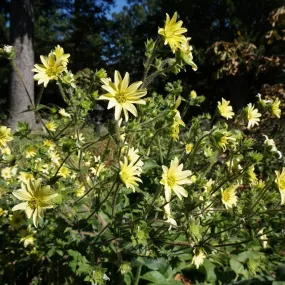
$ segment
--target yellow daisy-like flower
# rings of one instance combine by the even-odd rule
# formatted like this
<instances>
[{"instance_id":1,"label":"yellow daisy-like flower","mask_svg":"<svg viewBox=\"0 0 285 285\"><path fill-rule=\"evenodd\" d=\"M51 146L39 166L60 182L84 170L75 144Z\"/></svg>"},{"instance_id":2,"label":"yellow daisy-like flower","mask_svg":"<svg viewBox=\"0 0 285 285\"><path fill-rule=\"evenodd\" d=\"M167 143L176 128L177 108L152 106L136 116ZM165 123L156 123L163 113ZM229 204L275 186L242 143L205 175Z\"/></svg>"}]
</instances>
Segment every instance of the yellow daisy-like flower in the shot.
<instances>
[{"instance_id":1,"label":"yellow daisy-like flower","mask_svg":"<svg viewBox=\"0 0 285 285\"><path fill-rule=\"evenodd\" d=\"M191 184L192 183L191 179L187 178L193 173L189 170L187 170L183 171L183 164L179 164L179 160L176 156L173 161L172 159L169 169L168 167L163 165L162 167L163 171L162 178L160 182L164 186L165 190L165 197L167 202L169 202L171 198L172 189L176 195L177 195L179 199L182 199L182 197L187 197L188 193L181 185L187 184Z\"/></svg>"},{"instance_id":2,"label":"yellow daisy-like flower","mask_svg":"<svg viewBox=\"0 0 285 285\"><path fill-rule=\"evenodd\" d=\"M250 102L247 106L246 111L246 115L248 122L247 128L249 129L250 128L254 126L254 125L258 125L260 120L261 115L258 111L258 109L254 109L254 107Z\"/></svg>"},{"instance_id":3,"label":"yellow daisy-like flower","mask_svg":"<svg viewBox=\"0 0 285 285\"><path fill-rule=\"evenodd\" d=\"M1 175L4 180L7 180L12 178L12 171L10 167L6 167L1 170Z\"/></svg>"},{"instance_id":4,"label":"yellow daisy-like flower","mask_svg":"<svg viewBox=\"0 0 285 285\"><path fill-rule=\"evenodd\" d=\"M12 141L13 138L11 133L11 129L6 127L7 126L0 126L0 149L5 148L7 146L7 142Z\"/></svg>"},{"instance_id":5,"label":"yellow daisy-like flower","mask_svg":"<svg viewBox=\"0 0 285 285\"><path fill-rule=\"evenodd\" d=\"M115 107L115 119L118 120L120 119L122 110L123 110L126 122L129 118L128 111L137 117L137 110L133 104L146 104L145 100L141 99L141 97L144 97L147 93L146 89L142 89L138 90L138 88L142 85L142 81L135 82L129 86L129 82L130 80L128 71L125 75L123 79L118 71L115 71L114 78L114 84L110 79L102 78L101 81L105 84L101 87L109 93L104 94L99 97L99 100L109 100L108 109Z\"/></svg>"},{"instance_id":6,"label":"yellow daisy-like flower","mask_svg":"<svg viewBox=\"0 0 285 285\"><path fill-rule=\"evenodd\" d=\"M22 182L21 189L11 192L16 198L20 200L25 201L13 207L11 211L25 210L27 217L30 218L33 216L33 222L36 228L38 225L38 221L39 217L42 217L44 209L52 208L53 206L50 200L51 200L59 195L53 191L50 186L46 185L47 186L41 186L41 178L35 181L29 180L27 184L23 183Z\"/></svg>"},{"instance_id":7,"label":"yellow daisy-like flower","mask_svg":"<svg viewBox=\"0 0 285 285\"><path fill-rule=\"evenodd\" d=\"M49 82L49 81L54 80L58 80L59 76L65 71L67 70L67 66L69 54L64 54L64 53L63 49L59 46L57 46L54 52L50 52L48 56L47 57L43 56L40 56L40 57L42 64L35 64L34 66L35 68L31 71L38 73L34 75L34 80L38 81L38 85L39 85L43 83L45 88Z\"/></svg>"},{"instance_id":8,"label":"yellow daisy-like flower","mask_svg":"<svg viewBox=\"0 0 285 285\"><path fill-rule=\"evenodd\" d=\"M231 208L237 204L237 199L238 199L236 195L236 190L238 186L239 185L230 185L229 187L224 190L222 190L222 203L225 205L226 209Z\"/></svg>"},{"instance_id":9,"label":"yellow daisy-like flower","mask_svg":"<svg viewBox=\"0 0 285 285\"><path fill-rule=\"evenodd\" d=\"M67 167L63 166L62 166L58 172L58 175L64 178L65 178L69 177L71 172L70 171Z\"/></svg>"},{"instance_id":10,"label":"yellow daisy-like flower","mask_svg":"<svg viewBox=\"0 0 285 285\"><path fill-rule=\"evenodd\" d=\"M188 154L192 151L193 147L193 144L191 143L187 144L186 143L185 148L186 154Z\"/></svg>"},{"instance_id":11,"label":"yellow daisy-like flower","mask_svg":"<svg viewBox=\"0 0 285 285\"><path fill-rule=\"evenodd\" d=\"M271 109L272 113L278 118L280 118L281 114L280 103L281 103L279 99L277 97L273 103L272 102Z\"/></svg>"},{"instance_id":12,"label":"yellow daisy-like flower","mask_svg":"<svg viewBox=\"0 0 285 285\"><path fill-rule=\"evenodd\" d=\"M56 164L57 165L59 165L60 161L60 159L61 159L59 155L56 151L52 150L50 150L48 154L52 162Z\"/></svg>"},{"instance_id":13,"label":"yellow daisy-like flower","mask_svg":"<svg viewBox=\"0 0 285 285\"><path fill-rule=\"evenodd\" d=\"M206 257L206 256L204 252L201 248L196 247L194 250L194 255L192 261L192 263L190 263L195 265L197 269L203 264L204 260Z\"/></svg>"},{"instance_id":14,"label":"yellow daisy-like flower","mask_svg":"<svg viewBox=\"0 0 285 285\"><path fill-rule=\"evenodd\" d=\"M221 147L224 152L229 145L233 145L234 146L236 142L236 138L234 138L231 132L225 131L215 131L213 135L219 147Z\"/></svg>"},{"instance_id":15,"label":"yellow daisy-like flower","mask_svg":"<svg viewBox=\"0 0 285 285\"><path fill-rule=\"evenodd\" d=\"M210 179L209 179L203 187L203 189L204 189L206 193L210 193L211 189L212 191L212 185L216 182L214 180Z\"/></svg>"},{"instance_id":16,"label":"yellow daisy-like flower","mask_svg":"<svg viewBox=\"0 0 285 285\"><path fill-rule=\"evenodd\" d=\"M170 16L166 13L166 20L164 28L159 28L158 33L159 34L163 36L165 45L169 44L170 47L174 54L177 49L181 47L181 43L185 42L185 37L182 35L187 32L187 29L182 27L183 22L181 20L177 22L177 13L176 11L171 19L170 20Z\"/></svg>"},{"instance_id":17,"label":"yellow daisy-like flower","mask_svg":"<svg viewBox=\"0 0 285 285\"><path fill-rule=\"evenodd\" d=\"M91 173L97 177L99 177L103 170L104 172L105 168L105 164L101 162L99 163L95 167L91 167L91 169L90 167Z\"/></svg>"},{"instance_id":18,"label":"yellow daisy-like flower","mask_svg":"<svg viewBox=\"0 0 285 285\"><path fill-rule=\"evenodd\" d=\"M54 123L56 122L51 121L49 122L45 125L48 130L52 132L55 132L57 127L58 126Z\"/></svg>"},{"instance_id":19,"label":"yellow daisy-like flower","mask_svg":"<svg viewBox=\"0 0 285 285\"><path fill-rule=\"evenodd\" d=\"M43 143L43 145L51 149L54 149L55 148L55 144L50 140L46 139Z\"/></svg>"},{"instance_id":20,"label":"yellow daisy-like flower","mask_svg":"<svg viewBox=\"0 0 285 285\"><path fill-rule=\"evenodd\" d=\"M128 159L128 162L134 164L134 166L136 166L140 168L144 165L143 161L140 159L140 155L138 155L139 151L140 150L133 148L135 147L124 147L125 149L125 153Z\"/></svg>"},{"instance_id":21,"label":"yellow daisy-like flower","mask_svg":"<svg viewBox=\"0 0 285 285\"><path fill-rule=\"evenodd\" d=\"M230 106L230 101L226 101L223 97L222 100L222 102L218 102L218 108L220 115L226 118L226 119L230 119L233 118L234 114L232 106Z\"/></svg>"},{"instance_id":22,"label":"yellow daisy-like flower","mask_svg":"<svg viewBox=\"0 0 285 285\"><path fill-rule=\"evenodd\" d=\"M33 174L25 172L20 172L20 175L17 176L18 180L24 183L28 183L29 178L31 180L35 180L34 176L33 175Z\"/></svg>"},{"instance_id":23,"label":"yellow daisy-like flower","mask_svg":"<svg viewBox=\"0 0 285 285\"><path fill-rule=\"evenodd\" d=\"M285 204L285 169L283 166L281 174L279 171L275 171L276 175L276 177L275 181L279 189L281 197L281 205Z\"/></svg>"},{"instance_id":24,"label":"yellow daisy-like flower","mask_svg":"<svg viewBox=\"0 0 285 285\"><path fill-rule=\"evenodd\" d=\"M67 112L66 112L64 108L62 108L59 110L59 114L64 117L71 117L71 115Z\"/></svg>"},{"instance_id":25,"label":"yellow daisy-like flower","mask_svg":"<svg viewBox=\"0 0 285 285\"><path fill-rule=\"evenodd\" d=\"M141 171L140 167L136 166L133 165L133 163L129 163L127 157L124 157L124 162L121 162L120 160L120 177L123 183L125 184L127 188L131 188L135 193L135 186L139 186L137 182L142 182L140 178L139 177L142 171Z\"/></svg>"},{"instance_id":26,"label":"yellow daisy-like flower","mask_svg":"<svg viewBox=\"0 0 285 285\"><path fill-rule=\"evenodd\" d=\"M173 119L173 123L171 127L171 135L175 142L176 141L179 139L180 128L180 125L184 127L185 127L185 124L181 118L180 113L178 110L175 110L175 115Z\"/></svg>"},{"instance_id":27,"label":"yellow daisy-like flower","mask_svg":"<svg viewBox=\"0 0 285 285\"><path fill-rule=\"evenodd\" d=\"M26 158L30 158L35 156L36 154L36 148L32 146L29 146L26 150Z\"/></svg>"},{"instance_id":28,"label":"yellow daisy-like flower","mask_svg":"<svg viewBox=\"0 0 285 285\"><path fill-rule=\"evenodd\" d=\"M3 156L4 155L10 155L11 153L11 149L9 147L5 147L1 149L0 150Z\"/></svg>"},{"instance_id":29,"label":"yellow daisy-like flower","mask_svg":"<svg viewBox=\"0 0 285 285\"><path fill-rule=\"evenodd\" d=\"M70 56L70 54L64 54L64 50L61 46L57 45L53 53L55 55L56 59L57 60L61 60L63 65L67 65L69 60L68 59Z\"/></svg>"},{"instance_id":30,"label":"yellow daisy-like flower","mask_svg":"<svg viewBox=\"0 0 285 285\"><path fill-rule=\"evenodd\" d=\"M20 242L23 242L25 248L29 246L30 245L34 246L35 239L34 234L37 232L31 230L31 226L29 225L27 229L28 230L22 230L20 233L22 237L20 240Z\"/></svg>"}]
</instances>

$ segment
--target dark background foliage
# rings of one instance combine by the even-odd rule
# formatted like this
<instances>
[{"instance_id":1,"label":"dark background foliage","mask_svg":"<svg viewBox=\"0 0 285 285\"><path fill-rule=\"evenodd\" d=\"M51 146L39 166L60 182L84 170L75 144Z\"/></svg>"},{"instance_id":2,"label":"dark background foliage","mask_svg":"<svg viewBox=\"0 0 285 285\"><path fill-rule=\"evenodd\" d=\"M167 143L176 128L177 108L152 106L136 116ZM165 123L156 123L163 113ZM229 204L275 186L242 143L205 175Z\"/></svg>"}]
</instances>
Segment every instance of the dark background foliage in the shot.
<instances>
[{"instance_id":1,"label":"dark background foliage","mask_svg":"<svg viewBox=\"0 0 285 285\"><path fill-rule=\"evenodd\" d=\"M230 99L235 109L240 108L253 99L265 84L273 85L284 82L283 62L284 58L284 40L282 34L283 24L279 17L273 28L270 13L283 5L285 0L258 0L254 1L240 0L236 1L230 0L128 0L128 4L121 11L110 16L110 10L115 4L114 0L102 0L98 1L90 0L34 0L35 22L34 48L37 63L41 54L46 54L57 44L62 45L71 56L71 69L75 73L86 68L93 70L102 67L106 68L110 76L116 68L122 72L128 71L134 79L141 79L143 70L144 50L144 43L147 38L156 38L158 27L163 25L166 13L173 14L176 10L188 31L188 36L192 37L191 43L194 47L194 55L195 61L199 68L197 72L192 72L189 67L181 76L185 86L186 94L190 89L194 89L200 94L205 95L208 99L205 107L211 110L212 104L222 97ZM0 4L0 45L9 43L9 0L2 0ZM10 69L6 61L0 60L0 101L5 104L8 95L9 85L9 73ZM54 102L59 103L56 88L47 90L47 95L43 97L44 103ZM224 59L222 54L217 55L214 47L220 43L218 50L227 54ZM247 49L248 44L253 44L255 49ZM242 42L246 44L240 49L237 45ZM275 30L269 37L267 32ZM170 79L175 81L175 75Z\"/></svg>"}]
</instances>

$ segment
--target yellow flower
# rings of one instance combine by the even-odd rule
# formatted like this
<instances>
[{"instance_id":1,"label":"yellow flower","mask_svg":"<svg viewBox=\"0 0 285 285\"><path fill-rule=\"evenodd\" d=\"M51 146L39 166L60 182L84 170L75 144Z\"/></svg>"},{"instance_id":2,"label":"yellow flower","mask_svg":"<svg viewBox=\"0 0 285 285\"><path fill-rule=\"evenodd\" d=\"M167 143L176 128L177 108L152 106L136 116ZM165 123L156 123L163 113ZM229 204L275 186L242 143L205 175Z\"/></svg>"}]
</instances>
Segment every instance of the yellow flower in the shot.
<instances>
[{"instance_id":1,"label":"yellow flower","mask_svg":"<svg viewBox=\"0 0 285 285\"><path fill-rule=\"evenodd\" d=\"M172 226L177 226L177 222L175 220L172 216L171 214L170 203L169 203L165 205L164 208L164 214L165 212L164 218L168 219L165 221L170 224L169 230L171 230Z\"/></svg>"},{"instance_id":2,"label":"yellow flower","mask_svg":"<svg viewBox=\"0 0 285 285\"><path fill-rule=\"evenodd\" d=\"M170 20L170 16L166 13L166 20L164 28L159 28L158 33L163 36L165 45L168 44L173 52L174 54L177 49L181 47L181 43L186 40L183 38L185 38L182 34L188 31L187 30L187 29L182 27L183 22L181 20L177 22L176 23L177 17L177 13L176 11L171 19Z\"/></svg>"},{"instance_id":3,"label":"yellow flower","mask_svg":"<svg viewBox=\"0 0 285 285\"><path fill-rule=\"evenodd\" d=\"M261 115L258 111L258 109L254 109L254 107L250 102L247 106L246 111L246 115L248 122L247 128L249 129L250 128L254 126L254 125L258 125L258 124L260 120Z\"/></svg>"},{"instance_id":4,"label":"yellow flower","mask_svg":"<svg viewBox=\"0 0 285 285\"><path fill-rule=\"evenodd\" d=\"M0 208L0 217L5 215L9 212L7 210L3 210L3 208Z\"/></svg>"},{"instance_id":5,"label":"yellow flower","mask_svg":"<svg viewBox=\"0 0 285 285\"><path fill-rule=\"evenodd\" d=\"M190 65L194 71L197 71L198 67L197 66L194 62L193 60L193 56L192 52L193 48L189 43L190 37L187 38L183 36L180 48L182 58L186 64Z\"/></svg>"},{"instance_id":6,"label":"yellow flower","mask_svg":"<svg viewBox=\"0 0 285 285\"><path fill-rule=\"evenodd\" d=\"M82 197L83 196L85 192L85 188L84 185L80 185L76 190L75 192L77 197Z\"/></svg>"},{"instance_id":7,"label":"yellow flower","mask_svg":"<svg viewBox=\"0 0 285 285\"><path fill-rule=\"evenodd\" d=\"M63 77L62 75L61 80L64 84L69 85L73 88L76 88L75 80L74 76L71 71L66 71L63 73Z\"/></svg>"},{"instance_id":8,"label":"yellow flower","mask_svg":"<svg viewBox=\"0 0 285 285\"><path fill-rule=\"evenodd\" d=\"M12 178L12 172L10 167L6 167L1 170L1 175L4 180L7 180Z\"/></svg>"},{"instance_id":9,"label":"yellow flower","mask_svg":"<svg viewBox=\"0 0 285 285\"><path fill-rule=\"evenodd\" d=\"M262 243L262 247L265 248L267 247L268 243L268 238L266 234L263 234L263 232L265 228L263 228L258 231L258 235Z\"/></svg>"},{"instance_id":10,"label":"yellow flower","mask_svg":"<svg viewBox=\"0 0 285 285\"><path fill-rule=\"evenodd\" d=\"M281 197L281 205L285 204L285 169L283 166L281 174L279 171L275 171L276 175L276 177L275 181L279 189Z\"/></svg>"},{"instance_id":11,"label":"yellow flower","mask_svg":"<svg viewBox=\"0 0 285 285\"><path fill-rule=\"evenodd\" d=\"M55 144L50 140L46 139L43 143L43 145L51 149L54 149L55 148Z\"/></svg>"},{"instance_id":12,"label":"yellow flower","mask_svg":"<svg viewBox=\"0 0 285 285\"><path fill-rule=\"evenodd\" d=\"M248 177L250 184L250 185L254 185L258 184L258 179L254 171L255 169L254 165L252 165L248 168L247 173Z\"/></svg>"},{"instance_id":13,"label":"yellow flower","mask_svg":"<svg viewBox=\"0 0 285 285\"><path fill-rule=\"evenodd\" d=\"M125 155L127 156L128 160L128 162L133 164L133 165L138 167L141 168L144 164L142 160L140 159L140 155L138 155L139 150L138 149L134 149L134 147L126 147L125 150Z\"/></svg>"},{"instance_id":14,"label":"yellow flower","mask_svg":"<svg viewBox=\"0 0 285 285\"><path fill-rule=\"evenodd\" d=\"M193 147L193 144L191 143L187 144L186 143L185 148L186 154L188 154L192 151Z\"/></svg>"},{"instance_id":15,"label":"yellow flower","mask_svg":"<svg viewBox=\"0 0 285 285\"><path fill-rule=\"evenodd\" d=\"M31 230L31 226L29 225L27 229L28 230L22 230L20 233L22 237L20 240L20 243L21 241L22 243L23 241L25 249L28 245L34 245L35 239L34 234L37 232Z\"/></svg>"},{"instance_id":16,"label":"yellow flower","mask_svg":"<svg viewBox=\"0 0 285 285\"><path fill-rule=\"evenodd\" d=\"M231 132L225 131L218 131L214 132L214 137L219 147L221 147L224 152L226 149L230 144L234 146L236 142L236 138L233 137Z\"/></svg>"},{"instance_id":17,"label":"yellow flower","mask_svg":"<svg viewBox=\"0 0 285 285\"><path fill-rule=\"evenodd\" d=\"M55 132L57 127L58 126L54 123L56 122L51 121L49 122L45 125L48 130L52 132Z\"/></svg>"},{"instance_id":18,"label":"yellow flower","mask_svg":"<svg viewBox=\"0 0 285 285\"><path fill-rule=\"evenodd\" d=\"M59 114L64 117L71 117L71 115L70 114L66 112L64 108L62 108L59 110Z\"/></svg>"},{"instance_id":19,"label":"yellow flower","mask_svg":"<svg viewBox=\"0 0 285 285\"><path fill-rule=\"evenodd\" d=\"M281 103L279 99L277 97L273 103L272 102L271 109L272 113L278 118L280 118L281 114L280 103Z\"/></svg>"},{"instance_id":20,"label":"yellow flower","mask_svg":"<svg viewBox=\"0 0 285 285\"><path fill-rule=\"evenodd\" d=\"M33 216L33 222L36 228L38 225L38 221L39 217L42 217L44 209L52 208L53 206L50 200L58 196L58 194L53 191L50 186L46 185L47 186L41 186L41 178L35 181L29 180L27 184L23 183L22 182L21 189L13 191L12 193L17 199L25 201L13 207L11 211L25 210L27 217L30 218Z\"/></svg>"},{"instance_id":21,"label":"yellow flower","mask_svg":"<svg viewBox=\"0 0 285 285\"><path fill-rule=\"evenodd\" d=\"M64 54L63 49L59 46L57 46L54 52L50 52L48 56L47 57L43 56L40 56L40 57L42 64L35 64L34 66L35 68L31 71L38 73L34 75L34 80L38 81L38 85L42 84L43 83L45 88L46 87L50 80L58 80L59 76L65 71L67 70L68 57L71 55L67 54Z\"/></svg>"},{"instance_id":22,"label":"yellow flower","mask_svg":"<svg viewBox=\"0 0 285 285\"><path fill-rule=\"evenodd\" d=\"M122 181L126 186L127 188L131 188L135 193L135 186L138 186L137 182L142 182L140 178L139 177L142 171L141 171L140 167L132 165L134 164L132 163L129 164L128 159L127 157L124 157L124 162L121 162L120 160L120 177Z\"/></svg>"},{"instance_id":23,"label":"yellow flower","mask_svg":"<svg viewBox=\"0 0 285 285\"><path fill-rule=\"evenodd\" d=\"M172 189L176 195L177 195L179 199L182 199L182 196L187 198L188 194L188 192L180 185L187 184L191 184L192 182L188 177L193 173L189 170L182 171L183 167L183 164L179 164L178 158L176 156L173 161L172 159L169 169L168 167L163 165L162 167L163 171L162 178L160 182L164 186L165 190L165 197L167 202L169 202L171 198Z\"/></svg>"},{"instance_id":24,"label":"yellow flower","mask_svg":"<svg viewBox=\"0 0 285 285\"><path fill-rule=\"evenodd\" d=\"M190 93L190 98L192 99L196 99L197 97L197 92L194 90L193 89Z\"/></svg>"},{"instance_id":25,"label":"yellow flower","mask_svg":"<svg viewBox=\"0 0 285 285\"><path fill-rule=\"evenodd\" d=\"M92 174L96 176L97 177L99 177L101 172L105 170L105 164L101 162L99 162L98 165L94 166L96 167L91 167L90 169Z\"/></svg>"},{"instance_id":26,"label":"yellow flower","mask_svg":"<svg viewBox=\"0 0 285 285\"><path fill-rule=\"evenodd\" d=\"M0 150L3 156L4 155L10 155L11 153L11 149L9 147L5 147L1 149Z\"/></svg>"},{"instance_id":27,"label":"yellow flower","mask_svg":"<svg viewBox=\"0 0 285 285\"><path fill-rule=\"evenodd\" d=\"M269 148L271 152L276 153L279 155L279 159L283 158L282 157L282 154L277 148L273 139L269 139L267 135L263 135L265 138L264 144Z\"/></svg>"},{"instance_id":28,"label":"yellow flower","mask_svg":"<svg viewBox=\"0 0 285 285\"><path fill-rule=\"evenodd\" d=\"M58 175L64 178L66 178L70 176L70 171L67 167L63 166L62 166L58 172Z\"/></svg>"},{"instance_id":29,"label":"yellow flower","mask_svg":"<svg viewBox=\"0 0 285 285\"><path fill-rule=\"evenodd\" d=\"M185 127L185 123L183 122L181 118L180 113L178 110L173 110L175 111L175 115L173 119L173 123L171 127L171 135L175 142L176 141L179 139L180 128L179 127L180 125L184 127Z\"/></svg>"},{"instance_id":30,"label":"yellow flower","mask_svg":"<svg viewBox=\"0 0 285 285\"><path fill-rule=\"evenodd\" d=\"M32 146L29 146L26 151L26 158L30 158L35 156L36 154L36 148Z\"/></svg>"},{"instance_id":31,"label":"yellow flower","mask_svg":"<svg viewBox=\"0 0 285 285\"><path fill-rule=\"evenodd\" d=\"M1 149L7 146L7 142L12 141L13 138L11 133L11 129L4 126L0 126L0 149Z\"/></svg>"},{"instance_id":32,"label":"yellow flower","mask_svg":"<svg viewBox=\"0 0 285 285\"><path fill-rule=\"evenodd\" d=\"M29 179L31 180L35 180L34 176L33 175L33 174L25 172L20 172L20 175L17 177L19 181L26 183L27 183Z\"/></svg>"},{"instance_id":33,"label":"yellow flower","mask_svg":"<svg viewBox=\"0 0 285 285\"><path fill-rule=\"evenodd\" d=\"M129 86L129 73L126 73L123 80L118 71L115 71L114 78L114 84L110 79L102 78L101 81L105 84L101 87L109 93L100 96L98 100L109 100L108 109L115 107L115 119L119 121L121 114L122 110L123 110L126 122L129 118L128 111L131 112L135 116L137 116L137 111L134 104L146 104L145 100L141 99L141 97L144 97L147 93L146 89L142 89L138 90L138 88L142 85L142 81L135 82Z\"/></svg>"},{"instance_id":34,"label":"yellow flower","mask_svg":"<svg viewBox=\"0 0 285 285\"><path fill-rule=\"evenodd\" d=\"M218 102L218 109L220 113L220 115L226 118L226 119L230 119L233 118L234 114L232 107L232 106L228 105L230 104L230 101L226 101L223 97L222 99L222 102Z\"/></svg>"},{"instance_id":35,"label":"yellow flower","mask_svg":"<svg viewBox=\"0 0 285 285\"><path fill-rule=\"evenodd\" d=\"M224 190L222 190L222 203L225 205L226 209L231 208L237 204L237 201L236 190L238 186L239 185L230 185L229 187Z\"/></svg>"},{"instance_id":36,"label":"yellow flower","mask_svg":"<svg viewBox=\"0 0 285 285\"><path fill-rule=\"evenodd\" d=\"M203 264L204 260L206 257L205 253L204 252L201 248L196 247L194 250L194 254L193 259L191 264L194 264L195 265L197 269Z\"/></svg>"},{"instance_id":37,"label":"yellow flower","mask_svg":"<svg viewBox=\"0 0 285 285\"><path fill-rule=\"evenodd\" d=\"M210 181L209 179L203 187L206 193L210 193L211 189L212 191L212 185L216 182L214 180L210 179Z\"/></svg>"},{"instance_id":38,"label":"yellow flower","mask_svg":"<svg viewBox=\"0 0 285 285\"><path fill-rule=\"evenodd\" d=\"M24 222L24 218L22 214L18 212L14 213L12 213L14 214L9 216L10 218L10 226L15 229L19 229L23 224Z\"/></svg>"},{"instance_id":39,"label":"yellow flower","mask_svg":"<svg viewBox=\"0 0 285 285\"><path fill-rule=\"evenodd\" d=\"M57 45L54 51L53 52L54 56L55 54L56 60L61 60L63 65L65 65L65 67L68 63L68 59L70 56L70 54L64 54L64 49L58 45Z\"/></svg>"},{"instance_id":40,"label":"yellow flower","mask_svg":"<svg viewBox=\"0 0 285 285\"><path fill-rule=\"evenodd\" d=\"M52 151L48 151L50 152L48 153L51 160L51 161L57 165L59 165L60 159L60 158L59 154L55 151L51 150Z\"/></svg>"}]
</instances>

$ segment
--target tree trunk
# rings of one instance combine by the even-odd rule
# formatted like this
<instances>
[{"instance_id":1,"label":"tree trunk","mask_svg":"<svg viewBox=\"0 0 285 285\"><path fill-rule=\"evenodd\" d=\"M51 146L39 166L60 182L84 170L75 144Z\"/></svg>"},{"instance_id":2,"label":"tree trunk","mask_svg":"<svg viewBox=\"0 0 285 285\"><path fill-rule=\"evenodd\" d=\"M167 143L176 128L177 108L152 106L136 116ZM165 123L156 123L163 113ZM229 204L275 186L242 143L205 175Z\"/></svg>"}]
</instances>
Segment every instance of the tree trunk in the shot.
<instances>
[{"instance_id":1,"label":"tree trunk","mask_svg":"<svg viewBox=\"0 0 285 285\"><path fill-rule=\"evenodd\" d=\"M30 124L31 128L35 127L35 117L34 112L29 112L21 113L29 108L27 107L34 102L34 87L33 72L31 71L34 65L33 34L33 0L11 0L11 18L10 29L11 43L14 47L16 52L16 56L14 60L15 64L17 67L22 78L22 83L17 72L14 67L12 72L10 88L9 107L9 114L8 125L14 130L17 126L18 121L24 121ZM30 99L27 93L29 93Z\"/></svg>"}]
</instances>

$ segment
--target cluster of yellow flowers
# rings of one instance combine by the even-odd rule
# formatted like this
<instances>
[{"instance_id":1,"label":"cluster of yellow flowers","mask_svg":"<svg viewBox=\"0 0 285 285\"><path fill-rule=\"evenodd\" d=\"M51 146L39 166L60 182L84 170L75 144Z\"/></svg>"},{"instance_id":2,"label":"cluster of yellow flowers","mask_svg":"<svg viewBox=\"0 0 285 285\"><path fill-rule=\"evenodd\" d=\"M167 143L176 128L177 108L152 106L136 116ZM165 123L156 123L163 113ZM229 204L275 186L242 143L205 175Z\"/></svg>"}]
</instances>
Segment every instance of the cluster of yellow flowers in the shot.
<instances>
[{"instance_id":1,"label":"cluster of yellow flowers","mask_svg":"<svg viewBox=\"0 0 285 285\"><path fill-rule=\"evenodd\" d=\"M170 16L166 13L166 19L164 28L159 28L158 33L163 37L165 45L169 44L170 47L173 53L180 52L183 59L187 64L191 65L192 68L195 72L197 69L197 65L193 62L192 47L189 43L189 42L191 38L186 38L183 34L187 32L186 28L182 27L183 22L181 20L177 22L177 13L176 11L171 19L170 20Z\"/></svg>"},{"instance_id":2,"label":"cluster of yellow flowers","mask_svg":"<svg viewBox=\"0 0 285 285\"><path fill-rule=\"evenodd\" d=\"M57 45L54 51L51 51L48 56L40 56L42 64L35 64L33 71L38 73L34 75L34 80L38 81L38 85L43 84L45 88L49 82L49 81L54 80L58 80L60 77L64 83L69 84L75 89L75 81L72 73L67 70L68 58L71 56L68 54L64 54L64 49L58 45Z\"/></svg>"}]
</instances>

